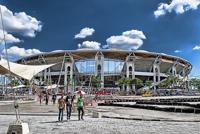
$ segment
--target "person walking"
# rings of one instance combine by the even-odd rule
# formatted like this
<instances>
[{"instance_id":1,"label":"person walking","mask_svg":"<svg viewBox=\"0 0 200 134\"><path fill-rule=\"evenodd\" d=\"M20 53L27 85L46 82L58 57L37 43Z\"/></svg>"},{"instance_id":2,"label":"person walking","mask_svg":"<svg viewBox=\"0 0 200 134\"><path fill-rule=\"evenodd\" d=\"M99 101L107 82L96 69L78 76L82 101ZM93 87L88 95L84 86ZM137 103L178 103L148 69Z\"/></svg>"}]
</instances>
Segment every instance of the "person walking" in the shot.
<instances>
[{"instance_id":1,"label":"person walking","mask_svg":"<svg viewBox=\"0 0 200 134\"><path fill-rule=\"evenodd\" d=\"M55 93L52 95L52 99L54 105L56 101L56 95Z\"/></svg>"},{"instance_id":2,"label":"person walking","mask_svg":"<svg viewBox=\"0 0 200 134\"><path fill-rule=\"evenodd\" d=\"M42 95L43 97L42 92L39 93L39 98L40 104L41 106L42 100Z\"/></svg>"},{"instance_id":3,"label":"person walking","mask_svg":"<svg viewBox=\"0 0 200 134\"><path fill-rule=\"evenodd\" d=\"M63 113L65 106L65 101L63 97L63 95L60 96L62 97L58 99L58 108L59 110L58 121L63 121Z\"/></svg>"},{"instance_id":4,"label":"person walking","mask_svg":"<svg viewBox=\"0 0 200 134\"><path fill-rule=\"evenodd\" d=\"M71 100L69 96L67 96L65 101L66 103L66 108L67 116L67 120L70 120L72 109L73 102L73 98L71 96Z\"/></svg>"},{"instance_id":5,"label":"person walking","mask_svg":"<svg viewBox=\"0 0 200 134\"><path fill-rule=\"evenodd\" d=\"M46 92L45 100L46 104L47 105L48 105L49 95L48 97L48 92Z\"/></svg>"},{"instance_id":6,"label":"person walking","mask_svg":"<svg viewBox=\"0 0 200 134\"><path fill-rule=\"evenodd\" d=\"M80 92L80 97L78 97L77 104L78 116L78 120L83 119L81 120L85 120L83 118L84 113L84 109L85 105L83 96Z\"/></svg>"}]
</instances>

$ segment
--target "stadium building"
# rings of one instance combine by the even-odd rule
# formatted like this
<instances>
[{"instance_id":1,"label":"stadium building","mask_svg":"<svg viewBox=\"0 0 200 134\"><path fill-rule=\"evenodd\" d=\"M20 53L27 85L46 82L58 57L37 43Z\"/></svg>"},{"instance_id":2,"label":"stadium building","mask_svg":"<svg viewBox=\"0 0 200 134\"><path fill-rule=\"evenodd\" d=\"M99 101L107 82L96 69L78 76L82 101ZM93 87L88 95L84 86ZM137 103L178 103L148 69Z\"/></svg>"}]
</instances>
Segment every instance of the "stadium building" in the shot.
<instances>
[{"instance_id":1,"label":"stadium building","mask_svg":"<svg viewBox=\"0 0 200 134\"><path fill-rule=\"evenodd\" d=\"M74 84L80 86L89 86L90 81L92 76L100 76L101 81L101 87L118 87L118 80L123 77L132 78L138 78L143 81L150 80L156 83L161 81L167 77L167 73L171 73L173 75L183 79L185 81L187 81L190 72L193 66L187 61L179 57L168 55L161 53L157 53L140 50L134 51L130 51L114 49L97 50L85 49L79 49L77 50L55 51L56 52L43 53L31 56L25 57L16 62L19 63L29 65L39 65L50 64L55 63L55 65L39 73L36 77L41 83L50 79L51 83L58 83L58 80L60 85L72 85Z\"/></svg>"}]
</instances>

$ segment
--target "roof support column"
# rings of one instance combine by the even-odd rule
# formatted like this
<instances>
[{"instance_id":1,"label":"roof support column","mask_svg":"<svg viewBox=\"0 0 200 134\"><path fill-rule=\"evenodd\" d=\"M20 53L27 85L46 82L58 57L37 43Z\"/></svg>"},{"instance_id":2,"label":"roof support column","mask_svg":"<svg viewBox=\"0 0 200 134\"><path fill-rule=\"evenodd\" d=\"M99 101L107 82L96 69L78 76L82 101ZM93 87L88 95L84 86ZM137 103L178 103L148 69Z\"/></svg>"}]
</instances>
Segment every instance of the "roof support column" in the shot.
<instances>
[{"instance_id":1,"label":"roof support column","mask_svg":"<svg viewBox=\"0 0 200 134\"><path fill-rule=\"evenodd\" d=\"M184 88L185 89L189 89L190 88L188 80L188 76L187 73L189 69L185 67L184 69L183 67L182 74L183 80L184 86L183 84Z\"/></svg>"},{"instance_id":2,"label":"roof support column","mask_svg":"<svg viewBox=\"0 0 200 134\"><path fill-rule=\"evenodd\" d=\"M174 62L171 69L172 72L171 72L174 77L175 77L179 76L177 75L177 71L178 61L177 60L175 61ZM178 84L174 81L173 82L173 87L176 85Z\"/></svg>"},{"instance_id":3,"label":"roof support column","mask_svg":"<svg viewBox=\"0 0 200 134\"><path fill-rule=\"evenodd\" d=\"M47 69L45 69L44 72L44 82L48 81L47 80Z\"/></svg>"},{"instance_id":4,"label":"roof support column","mask_svg":"<svg viewBox=\"0 0 200 134\"><path fill-rule=\"evenodd\" d=\"M154 87L153 85L154 90L154 93L156 93L156 85L158 84L155 84L160 82L160 65L162 61L161 62L160 56L157 56L157 57L154 62L153 65L153 75L154 73L153 77Z\"/></svg>"},{"instance_id":5,"label":"roof support column","mask_svg":"<svg viewBox=\"0 0 200 134\"><path fill-rule=\"evenodd\" d=\"M132 51L126 58L126 62L125 60L126 64L126 78L134 79L135 77L135 59L136 61L135 55ZM133 89L135 92L135 85L127 85L127 92L128 92Z\"/></svg>"},{"instance_id":6,"label":"roof support column","mask_svg":"<svg viewBox=\"0 0 200 134\"><path fill-rule=\"evenodd\" d=\"M176 65L173 65L172 68L172 75L177 76L177 74Z\"/></svg>"},{"instance_id":7,"label":"roof support column","mask_svg":"<svg viewBox=\"0 0 200 134\"><path fill-rule=\"evenodd\" d=\"M101 52L97 52L96 57L95 55L96 67L95 76L99 76L101 80L101 88L104 88L104 56Z\"/></svg>"},{"instance_id":8,"label":"roof support column","mask_svg":"<svg viewBox=\"0 0 200 134\"><path fill-rule=\"evenodd\" d=\"M70 93L74 92L75 85L73 84L75 84L74 71L73 72L74 68L73 70L74 65L73 67L74 62L73 58L70 56L66 56L65 58L64 73L65 71L64 78L64 91L65 93L72 92ZM70 86L70 90L69 88Z\"/></svg>"},{"instance_id":9,"label":"roof support column","mask_svg":"<svg viewBox=\"0 0 200 134\"><path fill-rule=\"evenodd\" d=\"M160 65L158 64L154 64L153 67L153 72L154 74L153 79L154 83L159 82L160 82Z\"/></svg>"}]
</instances>

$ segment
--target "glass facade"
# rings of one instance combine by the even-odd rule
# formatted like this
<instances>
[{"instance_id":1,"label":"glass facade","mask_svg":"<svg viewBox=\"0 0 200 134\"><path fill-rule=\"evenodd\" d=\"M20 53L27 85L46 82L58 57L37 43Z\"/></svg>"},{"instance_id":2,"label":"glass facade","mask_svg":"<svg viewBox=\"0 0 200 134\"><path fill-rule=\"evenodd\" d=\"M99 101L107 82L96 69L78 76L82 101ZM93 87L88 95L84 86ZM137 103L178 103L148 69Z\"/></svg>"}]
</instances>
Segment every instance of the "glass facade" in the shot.
<instances>
[{"instance_id":1,"label":"glass facade","mask_svg":"<svg viewBox=\"0 0 200 134\"><path fill-rule=\"evenodd\" d=\"M124 61L112 59L104 59L104 73L107 74L117 74L121 73L124 63Z\"/></svg>"},{"instance_id":2,"label":"glass facade","mask_svg":"<svg viewBox=\"0 0 200 134\"><path fill-rule=\"evenodd\" d=\"M105 74L117 74L121 73L124 63L124 61L112 59L104 59L103 68ZM77 68L79 73L91 74L95 74L96 65L96 61L93 59L88 59L86 60L80 60L75 62L76 68Z\"/></svg>"},{"instance_id":3,"label":"glass facade","mask_svg":"<svg viewBox=\"0 0 200 134\"><path fill-rule=\"evenodd\" d=\"M95 74L95 67L96 61L93 59L89 59L87 60L80 60L75 62L75 64L77 68L79 73L91 74Z\"/></svg>"}]
</instances>

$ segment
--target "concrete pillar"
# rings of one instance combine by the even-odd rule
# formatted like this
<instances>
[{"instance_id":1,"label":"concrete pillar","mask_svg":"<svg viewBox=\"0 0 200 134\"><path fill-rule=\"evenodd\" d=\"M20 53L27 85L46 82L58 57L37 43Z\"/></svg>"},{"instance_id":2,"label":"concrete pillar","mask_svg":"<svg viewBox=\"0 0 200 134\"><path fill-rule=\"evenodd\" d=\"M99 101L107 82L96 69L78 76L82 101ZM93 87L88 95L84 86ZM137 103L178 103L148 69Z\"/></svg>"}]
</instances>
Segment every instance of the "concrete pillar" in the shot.
<instances>
[{"instance_id":1,"label":"concrete pillar","mask_svg":"<svg viewBox=\"0 0 200 134\"><path fill-rule=\"evenodd\" d=\"M52 84L51 81L51 70L52 69L48 68L48 85Z\"/></svg>"},{"instance_id":2,"label":"concrete pillar","mask_svg":"<svg viewBox=\"0 0 200 134\"><path fill-rule=\"evenodd\" d=\"M129 54L126 58L126 77L129 78L130 78L131 75L131 79L134 79L135 77L135 63L134 65L135 61L135 58L134 53ZM134 89L135 92L135 85L130 85L132 86L128 85L127 86L127 90L129 93L130 89Z\"/></svg>"},{"instance_id":3,"label":"concrete pillar","mask_svg":"<svg viewBox=\"0 0 200 134\"><path fill-rule=\"evenodd\" d=\"M154 74L153 79L154 83L159 82L160 82L160 65L158 64L154 64L153 67L153 72ZM156 79L156 77L157 77L157 78Z\"/></svg>"},{"instance_id":4,"label":"concrete pillar","mask_svg":"<svg viewBox=\"0 0 200 134\"><path fill-rule=\"evenodd\" d=\"M182 71L182 76L181 76L183 80L183 84L185 84L183 86L185 90L187 88L186 83L186 71L184 67Z\"/></svg>"},{"instance_id":5,"label":"concrete pillar","mask_svg":"<svg viewBox=\"0 0 200 134\"><path fill-rule=\"evenodd\" d=\"M95 77L96 75L97 77L100 73L101 78L100 76L101 82L101 88L104 88L104 55L103 54L98 52L95 57L96 65Z\"/></svg>"},{"instance_id":6,"label":"concrete pillar","mask_svg":"<svg viewBox=\"0 0 200 134\"><path fill-rule=\"evenodd\" d=\"M187 69L183 68L182 73L182 77L185 77L186 75L186 70Z\"/></svg>"},{"instance_id":7,"label":"concrete pillar","mask_svg":"<svg viewBox=\"0 0 200 134\"><path fill-rule=\"evenodd\" d=\"M72 88L73 80L73 63L71 62L66 62L64 66L64 70L65 74L64 75L64 89L66 94L68 88L68 90L68 92L73 92L73 88L72 90L73 86ZM68 87L70 86L68 85L71 85L69 90ZM69 69L70 67L70 71Z\"/></svg>"},{"instance_id":8,"label":"concrete pillar","mask_svg":"<svg viewBox=\"0 0 200 134\"><path fill-rule=\"evenodd\" d=\"M47 77L47 69L45 69L44 72L44 80L46 83Z\"/></svg>"},{"instance_id":9,"label":"concrete pillar","mask_svg":"<svg viewBox=\"0 0 200 134\"><path fill-rule=\"evenodd\" d=\"M6 77L4 75L0 75L3 77L3 86L2 84L3 96L5 93L5 89L6 81Z\"/></svg>"},{"instance_id":10,"label":"concrete pillar","mask_svg":"<svg viewBox=\"0 0 200 134\"><path fill-rule=\"evenodd\" d=\"M174 76L178 76L177 75L176 65L173 65L172 68L172 73Z\"/></svg>"},{"instance_id":11,"label":"concrete pillar","mask_svg":"<svg viewBox=\"0 0 200 134\"><path fill-rule=\"evenodd\" d=\"M66 94L67 86L67 64L65 62L64 67L64 73L65 71L64 76L64 91Z\"/></svg>"},{"instance_id":12,"label":"concrete pillar","mask_svg":"<svg viewBox=\"0 0 200 134\"><path fill-rule=\"evenodd\" d=\"M156 84L158 82L160 82L160 67L161 61L159 55L155 60L153 64L153 75L154 73L153 78L153 83ZM155 94L156 92L156 85L153 86L154 92Z\"/></svg>"},{"instance_id":13,"label":"concrete pillar","mask_svg":"<svg viewBox=\"0 0 200 134\"><path fill-rule=\"evenodd\" d=\"M39 81L39 85L41 85L42 79L42 74L39 78L40 80Z\"/></svg>"},{"instance_id":14,"label":"concrete pillar","mask_svg":"<svg viewBox=\"0 0 200 134\"><path fill-rule=\"evenodd\" d=\"M134 64L134 61L128 61L126 63L127 66L126 66L126 76L127 78L130 78L131 75L131 79L134 79L135 78L135 64ZM135 90L135 85L131 85L130 87L129 85L127 86L127 91L130 91L130 89L134 89ZM130 68L133 68L130 70ZM131 71L132 70L132 71Z\"/></svg>"}]
</instances>

